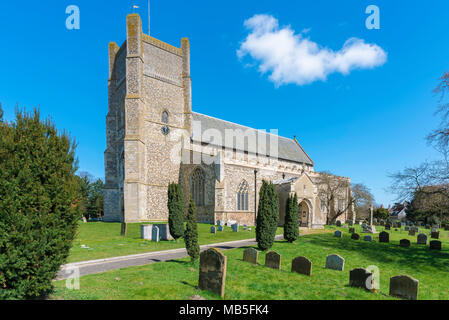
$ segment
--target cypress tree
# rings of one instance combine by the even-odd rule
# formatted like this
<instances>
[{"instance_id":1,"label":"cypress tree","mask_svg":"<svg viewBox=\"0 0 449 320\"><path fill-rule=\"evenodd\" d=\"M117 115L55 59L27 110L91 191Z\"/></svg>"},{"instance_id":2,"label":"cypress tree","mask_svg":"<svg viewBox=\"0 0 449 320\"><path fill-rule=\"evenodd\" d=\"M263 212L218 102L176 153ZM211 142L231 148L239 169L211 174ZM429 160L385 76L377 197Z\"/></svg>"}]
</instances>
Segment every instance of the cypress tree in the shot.
<instances>
[{"instance_id":1,"label":"cypress tree","mask_svg":"<svg viewBox=\"0 0 449 320\"><path fill-rule=\"evenodd\" d=\"M277 193L273 184L264 181L260 191L258 214L257 219L256 234L256 238L259 248L264 251L269 249L273 246L276 234L278 224L279 220L279 208L278 197Z\"/></svg>"},{"instance_id":2,"label":"cypress tree","mask_svg":"<svg viewBox=\"0 0 449 320\"><path fill-rule=\"evenodd\" d=\"M52 282L60 268L67 260L81 215L80 206L81 196L76 172L75 143L65 134L60 134L50 121L41 121L39 113L36 109L33 115L17 111L15 123L1 123L0 128L0 299L31 299L44 297L52 291Z\"/></svg>"},{"instance_id":3,"label":"cypress tree","mask_svg":"<svg viewBox=\"0 0 449 320\"><path fill-rule=\"evenodd\" d=\"M176 241L184 235L184 231L185 211L183 193L180 185L175 183L171 183L168 188L168 201L169 221L169 225L170 233Z\"/></svg>"},{"instance_id":4,"label":"cypress tree","mask_svg":"<svg viewBox=\"0 0 449 320\"><path fill-rule=\"evenodd\" d=\"M298 239L299 235L299 218L298 214L299 210L298 199L296 192L294 195L290 195L287 201L286 214L284 228L284 239L291 243Z\"/></svg>"},{"instance_id":5,"label":"cypress tree","mask_svg":"<svg viewBox=\"0 0 449 320\"><path fill-rule=\"evenodd\" d=\"M187 217L187 223L186 230L184 238L187 251L188 255L191 257L192 261L198 260L200 253L200 248L198 242L198 234L196 214L196 208L195 204L191 198L189 206Z\"/></svg>"}]
</instances>

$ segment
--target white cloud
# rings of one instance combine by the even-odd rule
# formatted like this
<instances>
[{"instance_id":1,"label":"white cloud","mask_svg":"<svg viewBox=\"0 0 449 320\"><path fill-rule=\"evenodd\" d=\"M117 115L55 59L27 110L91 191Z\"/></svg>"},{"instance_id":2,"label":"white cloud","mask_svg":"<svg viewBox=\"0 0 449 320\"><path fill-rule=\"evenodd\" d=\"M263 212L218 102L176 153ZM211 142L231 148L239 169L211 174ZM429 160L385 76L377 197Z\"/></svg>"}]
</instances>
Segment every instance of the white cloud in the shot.
<instances>
[{"instance_id":1,"label":"white cloud","mask_svg":"<svg viewBox=\"0 0 449 320\"><path fill-rule=\"evenodd\" d=\"M259 64L259 71L263 73L269 73L269 79L277 85L290 84L305 85L319 80L325 81L330 74L335 73L349 74L353 69L369 69L383 65L387 60L387 54L382 48L375 44L367 44L363 39L349 38L338 52L321 46L305 37L306 31L298 34L288 26L280 28L278 20L269 15L256 15L245 21L245 26L250 32L246 39L237 52L239 59L249 55Z\"/></svg>"}]
</instances>

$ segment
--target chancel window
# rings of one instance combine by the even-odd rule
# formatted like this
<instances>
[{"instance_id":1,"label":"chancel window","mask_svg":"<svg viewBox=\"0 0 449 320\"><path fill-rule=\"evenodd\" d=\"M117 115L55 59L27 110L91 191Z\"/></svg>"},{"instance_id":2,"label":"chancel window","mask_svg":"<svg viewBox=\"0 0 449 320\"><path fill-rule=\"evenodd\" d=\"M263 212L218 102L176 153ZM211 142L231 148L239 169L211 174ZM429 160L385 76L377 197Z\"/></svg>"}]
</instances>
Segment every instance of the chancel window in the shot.
<instances>
[{"instance_id":1,"label":"chancel window","mask_svg":"<svg viewBox=\"0 0 449 320\"><path fill-rule=\"evenodd\" d=\"M203 171L201 169L197 168L193 173L191 177L191 188L192 198L196 206L204 206L205 202L205 180Z\"/></svg>"},{"instance_id":2,"label":"chancel window","mask_svg":"<svg viewBox=\"0 0 449 320\"><path fill-rule=\"evenodd\" d=\"M162 114L162 120L161 118L162 123L167 124L169 123L169 115L167 111L163 111Z\"/></svg>"},{"instance_id":3,"label":"chancel window","mask_svg":"<svg viewBox=\"0 0 449 320\"><path fill-rule=\"evenodd\" d=\"M237 207L238 211L248 211L249 209L249 187L247 182L246 181L242 181L239 186L238 188L237 197Z\"/></svg>"}]
</instances>

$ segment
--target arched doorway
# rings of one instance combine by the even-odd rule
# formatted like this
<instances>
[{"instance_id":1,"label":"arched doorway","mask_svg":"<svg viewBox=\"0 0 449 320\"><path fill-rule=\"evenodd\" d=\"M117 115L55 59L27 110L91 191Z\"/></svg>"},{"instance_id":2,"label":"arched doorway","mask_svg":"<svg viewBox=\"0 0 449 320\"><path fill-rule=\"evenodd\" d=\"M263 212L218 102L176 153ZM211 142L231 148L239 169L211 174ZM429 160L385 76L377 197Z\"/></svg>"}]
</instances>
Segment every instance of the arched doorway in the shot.
<instances>
[{"instance_id":1,"label":"arched doorway","mask_svg":"<svg viewBox=\"0 0 449 320\"><path fill-rule=\"evenodd\" d=\"M299 206L299 215L300 227L304 227L307 228L309 227L309 223L310 211L309 206L306 201L302 201Z\"/></svg>"}]
</instances>

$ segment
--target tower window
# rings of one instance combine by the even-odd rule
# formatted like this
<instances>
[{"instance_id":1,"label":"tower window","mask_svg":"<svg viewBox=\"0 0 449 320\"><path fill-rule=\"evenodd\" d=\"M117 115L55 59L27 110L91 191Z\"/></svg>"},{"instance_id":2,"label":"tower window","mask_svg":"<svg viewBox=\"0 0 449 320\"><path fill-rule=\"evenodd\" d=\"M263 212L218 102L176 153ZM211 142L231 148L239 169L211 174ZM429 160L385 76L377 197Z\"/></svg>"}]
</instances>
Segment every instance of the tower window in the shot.
<instances>
[{"instance_id":1,"label":"tower window","mask_svg":"<svg viewBox=\"0 0 449 320\"><path fill-rule=\"evenodd\" d=\"M237 210L240 211L248 211L249 209L249 200L248 202L249 188L248 184L246 181L242 181L239 186L238 188L237 197Z\"/></svg>"},{"instance_id":2,"label":"tower window","mask_svg":"<svg viewBox=\"0 0 449 320\"><path fill-rule=\"evenodd\" d=\"M161 118L162 123L167 124L169 123L169 115L167 111L163 111L162 114L162 120Z\"/></svg>"},{"instance_id":3,"label":"tower window","mask_svg":"<svg viewBox=\"0 0 449 320\"><path fill-rule=\"evenodd\" d=\"M192 198L196 206L204 206L205 202L205 180L203 171L201 169L197 168L193 173L191 177L191 190Z\"/></svg>"}]
</instances>

